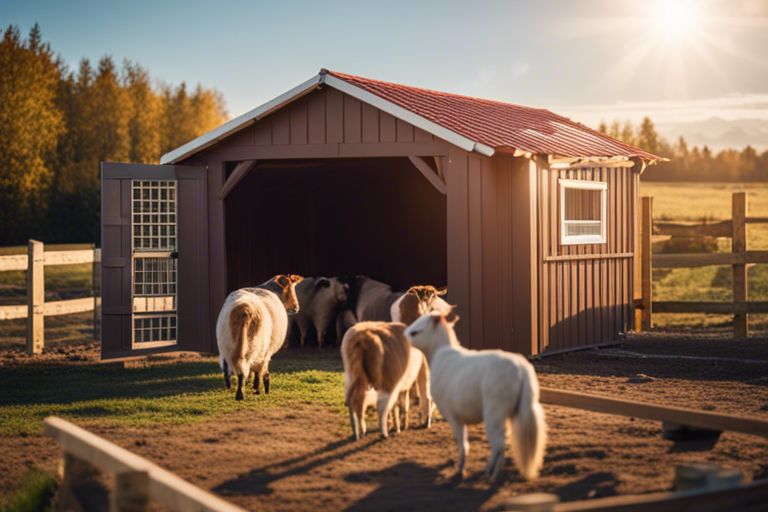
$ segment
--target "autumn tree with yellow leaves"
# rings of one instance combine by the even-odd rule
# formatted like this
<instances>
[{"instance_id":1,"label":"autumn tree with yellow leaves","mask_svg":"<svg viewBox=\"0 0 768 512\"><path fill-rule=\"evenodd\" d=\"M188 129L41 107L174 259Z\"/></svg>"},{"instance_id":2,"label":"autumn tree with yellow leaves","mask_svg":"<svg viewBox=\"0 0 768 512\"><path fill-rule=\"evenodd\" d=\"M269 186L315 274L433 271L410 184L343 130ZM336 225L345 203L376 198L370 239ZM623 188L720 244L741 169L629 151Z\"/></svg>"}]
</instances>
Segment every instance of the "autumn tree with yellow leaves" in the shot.
<instances>
[{"instance_id":1,"label":"autumn tree with yellow leaves","mask_svg":"<svg viewBox=\"0 0 768 512\"><path fill-rule=\"evenodd\" d=\"M221 96L215 91L198 86L189 92L185 83L175 86L154 83L148 71L136 63L125 62L119 68L110 57L102 57L95 67L84 58L76 71L70 71L42 40L40 28L36 24L25 40L16 27L10 26L0 34L0 246L19 244L33 237L50 242L99 242L99 162L104 161L127 161L141 163L157 163L162 154L217 126L227 119Z\"/></svg>"}]
</instances>

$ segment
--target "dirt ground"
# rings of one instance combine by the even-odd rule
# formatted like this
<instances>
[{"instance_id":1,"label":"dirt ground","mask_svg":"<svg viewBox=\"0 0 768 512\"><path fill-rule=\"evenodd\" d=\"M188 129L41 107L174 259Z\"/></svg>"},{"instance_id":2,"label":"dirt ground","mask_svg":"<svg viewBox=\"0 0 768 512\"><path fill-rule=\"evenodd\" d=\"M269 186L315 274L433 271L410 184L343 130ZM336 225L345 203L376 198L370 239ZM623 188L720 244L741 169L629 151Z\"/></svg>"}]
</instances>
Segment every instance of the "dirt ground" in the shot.
<instances>
[{"instance_id":1,"label":"dirt ground","mask_svg":"<svg viewBox=\"0 0 768 512\"><path fill-rule=\"evenodd\" d=\"M246 401L239 412L188 426L151 428L92 428L94 432L155 462L194 483L250 510L499 510L510 496L537 491L554 492L564 501L670 489L676 463L710 461L742 470L746 480L768 478L768 440L745 435L724 433L718 441L672 442L661 438L659 423L545 405L550 436L542 477L534 482L523 482L508 457L503 480L493 487L481 476L488 450L482 426L470 428L471 451L467 464L468 476L461 484L450 480L457 450L447 423L438 420L431 430L414 429L386 440L371 432L359 442L350 441L346 417L325 406L303 405L287 410L277 408L252 411ZM768 419L768 339L728 340L719 330L672 334L659 332L632 336L620 347L559 355L536 361L541 385L663 404L669 404ZM0 488L7 488L17 469L34 465L54 470L58 456L56 445L39 435L0 438L0 459L7 470L0 472ZM47 355L46 363L66 363L93 356L91 346ZM1 362L5 365L26 364L6 353Z\"/></svg>"}]
</instances>

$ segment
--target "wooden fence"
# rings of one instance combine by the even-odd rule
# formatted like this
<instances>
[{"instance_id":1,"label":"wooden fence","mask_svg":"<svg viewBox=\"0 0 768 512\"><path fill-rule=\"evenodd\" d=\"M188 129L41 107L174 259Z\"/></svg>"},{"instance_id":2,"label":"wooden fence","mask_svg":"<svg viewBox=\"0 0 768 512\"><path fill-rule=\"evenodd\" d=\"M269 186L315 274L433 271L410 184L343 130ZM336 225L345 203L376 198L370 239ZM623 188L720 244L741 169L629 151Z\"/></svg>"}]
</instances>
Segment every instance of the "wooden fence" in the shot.
<instances>
[{"instance_id":1,"label":"wooden fence","mask_svg":"<svg viewBox=\"0 0 768 512\"><path fill-rule=\"evenodd\" d=\"M641 321L639 327L646 331L653 326L652 313L717 313L734 315L734 337L741 338L748 336L748 314L753 313L768 313L768 301L757 302L748 300L747 264L768 263L768 251L751 251L747 248L746 225L752 223L768 223L768 217L747 217L746 193L738 192L732 194L732 219L717 222L693 224L666 222L652 222L652 197L643 197L641 203L641 282L642 298L636 303ZM710 265L732 265L732 280L733 300L729 303L698 301L654 301L652 297L652 268L679 268L700 267ZM675 237L727 237L732 239L732 251L728 253L651 254L652 235L667 235Z\"/></svg>"},{"instance_id":2,"label":"wooden fence","mask_svg":"<svg viewBox=\"0 0 768 512\"><path fill-rule=\"evenodd\" d=\"M0 256L0 271L11 271L26 270L27 305L0 306L0 321L27 317L27 332L26 349L28 354L41 354L44 346L44 317L94 311L94 337L98 338L100 299L97 287L100 280L100 248L95 248L80 250L52 251L44 252L44 243L34 240L29 240L27 254ZM45 303L44 270L46 266L80 264L93 263L93 289L90 297L50 302Z\"/></svg>"},{"instance_id":3,"label":"wooden fence","mask_svg":"<svg viewBox=\"0 0 768 512\"><path fill-rule=\"evenodd\" d=\"M135 512L147 510L150 502L156 502L177 511L222 512L244 512L244 510L188 482L143 458L60 418L50 417L44 421L44 433L57 440L64 452L62 483L56 501L55 510L83 510L82 495L80 487L92 480L97 471L114 475L114 488L110 496L110 511L117 512L130 511Z\"/></svg>"}]
</instances>

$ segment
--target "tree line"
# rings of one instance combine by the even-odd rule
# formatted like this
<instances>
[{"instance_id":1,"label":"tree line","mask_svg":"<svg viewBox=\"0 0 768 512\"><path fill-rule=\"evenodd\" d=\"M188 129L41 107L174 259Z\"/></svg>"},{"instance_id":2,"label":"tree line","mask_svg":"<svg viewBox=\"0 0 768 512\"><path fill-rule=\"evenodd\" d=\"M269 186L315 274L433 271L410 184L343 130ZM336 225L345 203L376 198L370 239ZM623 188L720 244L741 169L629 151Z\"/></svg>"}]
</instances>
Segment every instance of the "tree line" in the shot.
<instances>
[{"instance_id":1,"label":"tree line","mask_svg":"<svg viewBox=\"0 0 768 512\"><path fill-rule=\"evenodd\" d=\"M768 181L768 150L759 153L752 146L747 146L741 150L735 149L724 149L716 153L706 146L690 146L682 135L674 143L670 143L658 133L650 118L645 117L638 127L627 121L623 123L614 120L609 126L605 121L600 123L598 130L611 136L657 155L669 158L669 162L660 162L656 165L648 167L641 178L646 181L741 182Z\"/></svg>"},{"instance_id":2,"label":"tree line","mask_svg":"<svg viewBox=\"0 0 768 512\"><path fill-rule=\"evenodd\" d=\"M219 92L199 86L189 89L184 82L175 86L153 81L146 69L127 60L119 68L110 56L103 57L94 65L87 59L80 60L78 70L70 70L42 38L39 26L35 25L25 39L16 26L10 26L1 32L0 45L0 246L23 244L31 237L51 242L99 242L100 197L99 162L118 161L156 164L162 154L221 124L226 118L223 100Z\"/></svg>"}]
</instances>

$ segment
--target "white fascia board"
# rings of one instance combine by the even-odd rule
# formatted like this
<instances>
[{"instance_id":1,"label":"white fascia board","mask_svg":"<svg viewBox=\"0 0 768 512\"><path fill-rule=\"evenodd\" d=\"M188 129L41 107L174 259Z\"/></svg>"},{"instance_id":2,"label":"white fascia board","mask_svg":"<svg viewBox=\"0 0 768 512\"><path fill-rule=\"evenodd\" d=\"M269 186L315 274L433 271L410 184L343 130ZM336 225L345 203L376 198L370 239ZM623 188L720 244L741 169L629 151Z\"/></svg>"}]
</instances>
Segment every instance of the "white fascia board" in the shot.
<instances>
[{"instance_id":1,"label":"white fascia board","mask_svg":"<svg viewBox=\"0 0 768 512\"><path fill-rule=\"evenodd\" d=\"M468 152L474 151L489 157L493 155L495 151L490 147L461 135L408 110L402 107L330 74L324 76L325 84L379 109L393 116L411 124Z\"/></svg>"},{"instance_id":2,"label":"white fascia board","mask_svg":"<svg viewBox=\"0 0 768 512\"><path fill-rule=\"evenodd\" d=\"M257 121L277 109L305 95L315 89L321 82L321 75L318 74L283 94L242 115L235 118L181 146L163 155L160 160L160 164L172 164L206 148L226 137Z\"/></svg>"}]
</instances>

